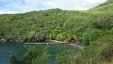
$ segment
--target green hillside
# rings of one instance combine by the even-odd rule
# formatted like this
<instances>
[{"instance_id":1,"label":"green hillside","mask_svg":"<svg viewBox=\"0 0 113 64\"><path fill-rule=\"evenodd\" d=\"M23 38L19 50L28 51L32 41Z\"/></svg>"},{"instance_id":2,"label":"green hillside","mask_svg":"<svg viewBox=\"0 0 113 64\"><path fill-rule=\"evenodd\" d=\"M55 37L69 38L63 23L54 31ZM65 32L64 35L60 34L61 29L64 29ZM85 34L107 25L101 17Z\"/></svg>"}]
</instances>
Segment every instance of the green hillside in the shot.
<instances>
[{"instance_id":1,"label":"green hillside","mask_svg":"<svg viewBox=\"0 0 113 64\"><path fill-rule=\"evenodd\" d=\"M95 13L104 13L109 14L107 13L112 14L113 8L113 0L108 0L108 1L96 7L91 9L90 12Z\"/></svg>"},{"instance_id":2,"label":"green hillside","mask_svg":"<svg viewBox=\"0 0 113 64\"><path fill-rule=\"evenodd\" d=\"M76 58L73 60L78 60L78 62L82 62L83 62L85 58L86 63L87 62L92 62L88 64L90 64L94 62L97 64L96 62L104 62L102 61L108 62L104 64L110 64L109 61L111 62L113 58L113 20L113 1L111 0L108 1L98 6L87 11L73 11L57 9L51 9L47 10L35 11L30 12L21 14L8 14L0 15L0 36L1 40L3 38L8 41L26 42L30 41L31 42L44 41L49 39L52 40L56 40L69 42L74 41L78 41L81 43L86 45L86 47L80 55L81 56ZM82 64L86 64L85 62ZM98 64L102 64L104 63L100 63ZM80 58L79 60L77 59Z\"/></svg>"},{"instance_id":3,"label":"green hillside","mask_svg":"<svg viewBox=\"0 0 113 64\"><path fill-rule=\"evenodd\" d=\"M57 9L49 9L51 10L39 11L35 11L22 14L3 15L1 15L0 20L1 20L0 23L1 24L0 27L0 33L1 37L3 37L9 40L9 39L12 40L32 40L30 41L36 40L34 41L38 40L53 39L60 40L71 39L69 38L73 39L73 38L78 40L78 38L79 40L82 34L82 31L83 33L86 27L87 29L88 25L86 25L90 22L92 14L90 14L83 12L73 11L69 11ZM20 39L21 38L23 39Z\"/></svg>"},{"instance_id":4,"label":"green hillside","mask_svg":"<svg viewBox=\"0 0 113 64\"><path fill-rule=\"evenodd\" d=\"M101 5L87 11L70 11L58 9L53 9L38 11L34 11L26 13L20 14L8 14L0 15L0 38L3 38L9 41L11 40L16 41L14 40L21 41L31 41L33 42L38 41L42 41L50 39L52 40L69 41L75 40L76 41L80 41L80 42L85 44L89 44L90 41L94 41L100 37L101 36L106 34L100 33L107 31L112 30L113 18L112 20L113 15L112 8L112 0L110 0L105 3L101 4Z\"/></svg>"}]
</instances>

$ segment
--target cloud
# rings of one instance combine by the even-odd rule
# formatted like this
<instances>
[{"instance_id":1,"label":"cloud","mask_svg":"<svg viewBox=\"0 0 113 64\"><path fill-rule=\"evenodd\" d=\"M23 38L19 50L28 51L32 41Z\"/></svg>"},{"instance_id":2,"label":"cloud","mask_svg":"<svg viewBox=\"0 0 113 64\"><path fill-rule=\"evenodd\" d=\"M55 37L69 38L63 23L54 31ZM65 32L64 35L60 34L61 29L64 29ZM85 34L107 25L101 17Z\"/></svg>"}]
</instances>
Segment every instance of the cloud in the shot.
<instances>
[{"instance_id":1,"label":"cloud","mask_svg":"<svg viewBox=\"0 0 113 64\"><path fill-rule=\"evenodd\" d=\"M0 14L1 12L1 11L5 13L6 11L6 13L19 12L26 12L34 10L41 10L53 8L59 8L67 10L87 10L100 4L108 0L0 0Z\"/></svg>"},{"instance_id":2,"label":"cloud","mask_svg":"<svg viewBox=\"0 0 113 64\"><path fill-rule=\"evenodd\" d=\"M14 14L19 12L14 11L10 11L0 10L0 14Z\"/></svg>"},{"instance_id":3,"label":"cloud","mask_svg":"<svg viewBox=\"0 0 113 64\"><path fill-rule=\"evenodd\" d=\"M70 10L86 10L95 6L97 6L97 5L102 3L106 1L107 0L50 0L47 2L42 3L46 6L49 6L46 8L50 7L48 8L58 8Z\"/></svg>"},{"instance_id":4,"label":"cloud","mask_svg":"<svg viewBox=\"0 0 113 64\"><path fill-rule=\"evenodd\" d=\"M30 4L28 5L34 5L41 4L45 7L42 9L56 8L58 8L70 10L86 10L93 7L98 5L108 0L24 0L28 3Z\"/></svg>"}]
</instances>

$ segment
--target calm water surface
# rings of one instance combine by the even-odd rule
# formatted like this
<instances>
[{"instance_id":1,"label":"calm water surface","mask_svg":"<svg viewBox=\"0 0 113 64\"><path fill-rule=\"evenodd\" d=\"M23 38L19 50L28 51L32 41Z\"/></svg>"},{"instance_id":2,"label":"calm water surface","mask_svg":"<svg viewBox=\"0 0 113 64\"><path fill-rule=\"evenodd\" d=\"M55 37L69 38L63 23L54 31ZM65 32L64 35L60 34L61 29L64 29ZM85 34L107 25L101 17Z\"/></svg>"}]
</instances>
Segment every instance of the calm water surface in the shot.
<instances>
[{"instance_id":1,"label":"calm water surface","mask_svg":"<svg viewBox=\"0 0 113 64\"><path fill-rule=\"evenodd\" d=\"M19 59L23 59L22 58L27 50L27 46L29 46L24 44L10 43L0 43L0 64L10 64L10 61L9 60L11 55L17 55L15 56ZM64 44L55 44L53 45L49 45L47 46L49 46L48 50L50 54L54 56L58 53L62 53L63 51L71 49L75 50L75 52L79 52L80 50L78 48L72 47L68 45ZM44 48L46 46L48 45L46 45L31 45L28 47L33 46L35 46L36 47L40 50ZM50 64L53 63L53 62L55 58L53 57L52 56L50 63Z\"/></svg>"}]
</instances>

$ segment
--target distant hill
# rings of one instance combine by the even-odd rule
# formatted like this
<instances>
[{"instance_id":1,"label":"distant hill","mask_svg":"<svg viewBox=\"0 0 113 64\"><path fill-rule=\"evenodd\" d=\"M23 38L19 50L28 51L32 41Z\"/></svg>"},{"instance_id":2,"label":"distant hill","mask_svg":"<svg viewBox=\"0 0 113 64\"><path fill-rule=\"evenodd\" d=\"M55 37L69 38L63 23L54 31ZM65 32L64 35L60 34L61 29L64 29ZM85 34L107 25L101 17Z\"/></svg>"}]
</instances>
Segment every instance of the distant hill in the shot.
<instances>
[{"instance_id":1,"label":"distant hill","mask_svg":"<svg viewBox=\"0 0 113 64\"><path fill-rule=\"evenodd\" d=\"M98 6L87 11L73 11L57 9L42 10L38 11L34 11L25 13L15 14L6 14L0 15L0 36L1 40L3 38L7 40L8 41L16 40L19 41L25 41L23 42L29 41L33 42L42 41L48 40L48 39L64 41L71 41L73 40L83 42L84 44L88 44L91 42L89 41L94 41L99 37L101 36L101 32L103 32L103 30L111 30L113 26L113 18L112 20L113 14L112 15L113 5L113 1L111 0L108 1ZM96 32L99 32L97 36ZM103 33L102 35L104 35ZM90 40L89 38L90 36Z\"/></svg>"}]
</instances>

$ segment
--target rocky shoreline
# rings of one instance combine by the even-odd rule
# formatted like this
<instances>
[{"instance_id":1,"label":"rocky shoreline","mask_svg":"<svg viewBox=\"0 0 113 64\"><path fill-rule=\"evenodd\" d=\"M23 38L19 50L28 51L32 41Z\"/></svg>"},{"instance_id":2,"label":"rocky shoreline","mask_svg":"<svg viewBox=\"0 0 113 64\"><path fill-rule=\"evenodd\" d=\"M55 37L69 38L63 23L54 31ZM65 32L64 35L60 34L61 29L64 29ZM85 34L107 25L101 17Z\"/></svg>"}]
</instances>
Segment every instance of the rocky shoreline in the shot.
<instances>
[{"instance_id":1,"label":"rocky shoreline","mask_svg":"<svg viewBox=\"0 0 113 64\"><path fill-rule=\"evenodd\" d=\"M0 42L4 43L7 42L14 42L18 43L31 44L35 45L38 44L36 45L41 44L68 44L72 46L77 47L81 49L85 48L84 47L84 45L83 45L76 41L77 42L73 41L65 41L64 39L64 41L50 40L51 39L47 40L46 39L44 40L29 40L29 41L25 39L18 39L4 38L0 38Z\"/></svg>"},{"instance_id":2,"label":"rocky shoreline","mask_svg":"<svg viewBox=\"0 0 113 64\"><path fill-rule=\"evenodd\" d=\"M27 42L46 42L46 40L34 40L26 38L21 39L23 38L19 39L14 38L16 39L12 38L0 38L0 42L16 42L20 43Z\"/></svg>"}]
</instances>

